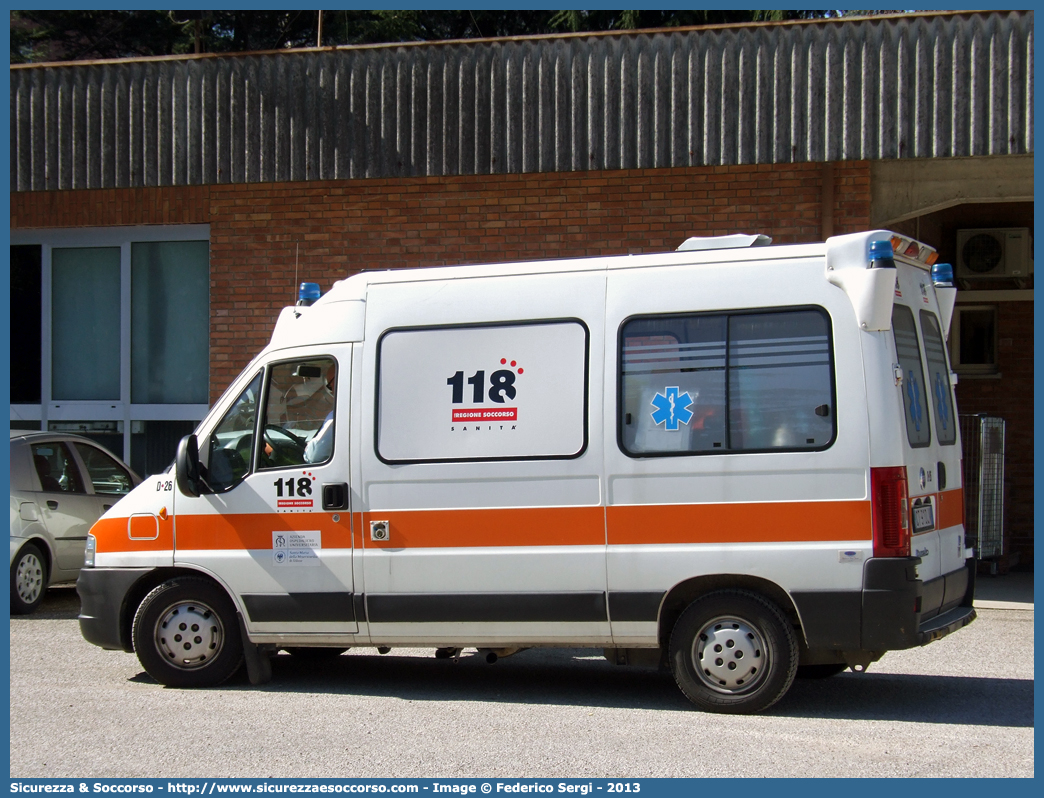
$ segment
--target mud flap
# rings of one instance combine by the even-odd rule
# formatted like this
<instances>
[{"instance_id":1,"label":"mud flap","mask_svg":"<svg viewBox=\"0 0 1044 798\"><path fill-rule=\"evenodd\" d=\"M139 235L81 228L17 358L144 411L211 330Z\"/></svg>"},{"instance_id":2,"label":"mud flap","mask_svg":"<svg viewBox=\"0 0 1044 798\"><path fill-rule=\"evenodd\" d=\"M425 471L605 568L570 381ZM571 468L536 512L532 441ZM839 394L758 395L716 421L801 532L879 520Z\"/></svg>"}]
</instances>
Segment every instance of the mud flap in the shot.
<instances>
[{"instance_id":1,"label":"mud flap","mask_svg":"<svg viewBox=\"0 0 1044 798\"><path fill-rule=\"evenodd\" d=\"M242 614L237 612L239 628L241 636L244 660L249 680L252 685L261 685L269 682L272 677L272 670L270 658L270 652L253 643L249 639Z\"/></svg>"}]
</instances>

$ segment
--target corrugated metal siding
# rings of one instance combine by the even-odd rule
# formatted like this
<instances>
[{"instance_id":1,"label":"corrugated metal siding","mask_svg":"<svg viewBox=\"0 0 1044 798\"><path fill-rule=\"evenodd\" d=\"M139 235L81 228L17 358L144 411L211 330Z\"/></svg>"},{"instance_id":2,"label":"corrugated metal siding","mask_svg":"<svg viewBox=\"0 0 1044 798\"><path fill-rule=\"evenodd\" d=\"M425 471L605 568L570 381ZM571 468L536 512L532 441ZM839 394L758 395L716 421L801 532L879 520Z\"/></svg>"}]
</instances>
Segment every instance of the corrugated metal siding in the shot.
<instances>
[{"instance_id":1,"label":"corrugated metal siding","mask_svg":"<svg viewBox=\"0 0 1044 798\"><path fill-rule=\"evenodd\" d=\"M528 172L1005 154L1032 152L1033 12L999 12L799 25L758 26L627 35L492 41L11 69L12 186L15 191Z\"/></svg>"}]
</instances>

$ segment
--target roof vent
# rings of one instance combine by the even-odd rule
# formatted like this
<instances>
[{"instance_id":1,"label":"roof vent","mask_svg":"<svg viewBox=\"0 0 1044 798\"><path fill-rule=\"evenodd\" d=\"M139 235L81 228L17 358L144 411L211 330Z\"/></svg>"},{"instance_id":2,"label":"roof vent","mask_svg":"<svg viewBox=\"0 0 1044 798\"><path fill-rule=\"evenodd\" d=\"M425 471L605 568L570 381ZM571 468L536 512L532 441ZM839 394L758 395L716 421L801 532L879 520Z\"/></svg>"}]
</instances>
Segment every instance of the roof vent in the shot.
<instances>
[{"instance_id":1,"label":"roof vent","mask_svg":"<svg viewBox=\"0 0 1044 798\"><path fill-rule=\"evenodd\" d=\"M691 237L687 239L678 247L676 251L683 251L727 249L769 245L772 241L771 237L761 234L735 234L726 236L708 237Z\"/></svg>"}]
</instances>

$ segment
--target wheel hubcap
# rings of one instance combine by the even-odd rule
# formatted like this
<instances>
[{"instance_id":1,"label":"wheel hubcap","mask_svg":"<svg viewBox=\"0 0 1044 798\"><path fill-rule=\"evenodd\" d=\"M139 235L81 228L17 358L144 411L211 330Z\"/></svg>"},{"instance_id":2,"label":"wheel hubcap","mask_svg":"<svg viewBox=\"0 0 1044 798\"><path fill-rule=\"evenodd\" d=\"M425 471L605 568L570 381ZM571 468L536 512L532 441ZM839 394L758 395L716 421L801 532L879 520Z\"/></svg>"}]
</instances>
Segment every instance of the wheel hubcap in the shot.
<instances>
[{"instance_id":1,"label":"wheel hubcap","mask_svg":"<svg viewBox=\"0 0 1044 798\"><path fill-rule=\"evenodd\" d=\"M19 598L28 605L34 602L39 598L43 588L43 567L39 558L34 554L26 554L19 560L16 572L16 587Z\"/></svg>"},{"instance_id":2,"label":"wheel hubcap","mask_svg":"<svg viewBox=\"0 0 1044 798\"><path fill-rule=\"evenodd\" d=\"M155 637L157 648L171 664L184 669L195 669L206 665L218 656L224 643L224 630L216 613L204 603L187 601L174 604L166 611L157 625Z\"/></svg>"},{"instance_id":3,"label":"wheel hubcap","mask_svg":"<svg viewBox=\"0 0 1044 798\"><path fill-rule=\"evenodd\" d=\"M722 617L711 620L701 629L694 642L692 654L697 674L706 685L717 692L733 694L752 690L761 682L767 672L768 660L768 650L763 638L757 629L743 619L731 617Z\"/></svg>"}]
</instances>

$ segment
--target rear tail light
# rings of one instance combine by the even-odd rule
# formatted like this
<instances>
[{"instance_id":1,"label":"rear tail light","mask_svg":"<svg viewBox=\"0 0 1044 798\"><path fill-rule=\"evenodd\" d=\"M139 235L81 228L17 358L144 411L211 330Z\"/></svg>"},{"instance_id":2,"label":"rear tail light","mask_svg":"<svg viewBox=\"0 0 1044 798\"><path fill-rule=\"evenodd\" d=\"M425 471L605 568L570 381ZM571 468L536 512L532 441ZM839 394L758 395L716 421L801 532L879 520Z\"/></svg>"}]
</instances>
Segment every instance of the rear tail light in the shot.
<instances>
[{"instance_id":1,"label":"rear tail light","mask_svg":"<svg viewBox=\"0 0 1044 798\"><path fill-rule=\"evenodd\" d=\"M908 485L905 468L901 467L871 468L871 484L873 551L873 557L910 557L910 538Z\"/></svg>"}]
</instances>

